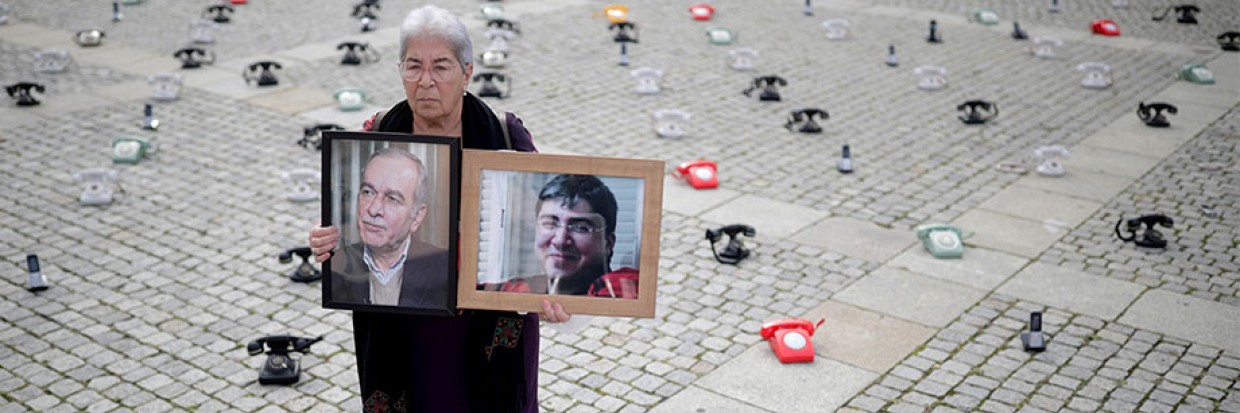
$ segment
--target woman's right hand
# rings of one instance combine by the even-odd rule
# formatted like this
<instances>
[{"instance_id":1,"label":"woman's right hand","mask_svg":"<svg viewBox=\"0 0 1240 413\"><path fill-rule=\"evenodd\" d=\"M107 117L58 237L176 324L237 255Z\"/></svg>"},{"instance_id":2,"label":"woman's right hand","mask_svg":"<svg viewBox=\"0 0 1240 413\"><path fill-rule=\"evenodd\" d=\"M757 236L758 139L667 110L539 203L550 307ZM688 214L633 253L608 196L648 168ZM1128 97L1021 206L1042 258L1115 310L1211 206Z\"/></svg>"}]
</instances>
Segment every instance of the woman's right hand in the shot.
<instances>
[{"instance_id":1,"label":"woman's right hand","mask_svg":"<svg viewBox=\"0 0 1240 413\"><path fill-rule=\"evenodd\" d=\"M339 235L339 231L337 227L332 226L324 227L320 225L313 228L309 231L309 245L315 258L315 263L322 263L332 256L332 251L336 248Z\"/></svg>"}]
</instances>

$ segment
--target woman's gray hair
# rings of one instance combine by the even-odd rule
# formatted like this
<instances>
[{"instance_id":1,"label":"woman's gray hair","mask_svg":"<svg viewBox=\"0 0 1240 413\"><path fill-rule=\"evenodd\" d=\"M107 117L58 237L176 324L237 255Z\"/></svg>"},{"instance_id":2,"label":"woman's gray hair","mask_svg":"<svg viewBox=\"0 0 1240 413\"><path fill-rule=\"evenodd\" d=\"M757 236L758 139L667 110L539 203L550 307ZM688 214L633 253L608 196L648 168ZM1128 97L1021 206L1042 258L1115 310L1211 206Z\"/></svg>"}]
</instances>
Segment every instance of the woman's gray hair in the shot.
<instances>
[{"instance_id":1,"label":"woman's gray hair","mask_svg":"<svg viewBox=\"0 0 1240 413\"><path fill-rule=\"evenodd\" d=\"M473 52L472 43L465 25L457 16L442 8L431 5L427 5L409 12L402 23L401 28L400 54L399 59L403 60L406 55L407 41L412 38L435 37L447 40L456 53L459 63L463 68L473 63Z\"/></svg>"}]
</instances>

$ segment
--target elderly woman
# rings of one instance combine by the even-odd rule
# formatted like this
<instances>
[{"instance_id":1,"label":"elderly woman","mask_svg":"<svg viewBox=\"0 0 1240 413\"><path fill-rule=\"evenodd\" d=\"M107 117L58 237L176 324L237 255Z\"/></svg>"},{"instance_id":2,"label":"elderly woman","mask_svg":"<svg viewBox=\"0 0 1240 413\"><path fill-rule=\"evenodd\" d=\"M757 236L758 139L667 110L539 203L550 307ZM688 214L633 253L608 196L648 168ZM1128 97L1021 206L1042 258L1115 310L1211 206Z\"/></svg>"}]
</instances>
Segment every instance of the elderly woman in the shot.
<instances>
[{"instance_id":1,"label":"elderly woman","mask_svg":"<svg viewBox=\"0 0 1240 413\"><path fill-rule=\"evenodd\" d=\"M537 412L538 315L469 310L454 317L421 316L355 311L353 317L357 361L364 411L371 412ZM477 149L534 151L530 135L514 114L497 115L486 104L465 89L474 70L472 45L464 24L452 14L433 5L411 11L402 24L399 68L407 99L366 123L369 130L461 138L463 148ZM319 263L330 257L338 242L339 228L322 226L311 229L308 241ZM542 318L550 322L565 322L571 317L558 305L544 300Z\"/></svg>"}]
</instances>

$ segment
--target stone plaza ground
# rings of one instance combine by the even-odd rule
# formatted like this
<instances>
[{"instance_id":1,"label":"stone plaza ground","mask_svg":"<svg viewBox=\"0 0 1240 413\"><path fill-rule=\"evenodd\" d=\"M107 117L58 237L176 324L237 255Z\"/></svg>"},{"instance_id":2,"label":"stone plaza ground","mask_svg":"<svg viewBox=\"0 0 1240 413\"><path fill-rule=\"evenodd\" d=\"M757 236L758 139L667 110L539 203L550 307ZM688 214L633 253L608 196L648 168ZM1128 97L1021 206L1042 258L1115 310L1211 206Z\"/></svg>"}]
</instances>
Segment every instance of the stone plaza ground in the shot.
<instances>
[{"instance_id":1,"label":"stone plaza ground","mask_svg":"<svg viewBox=\"0 0 1240 413\"><path fill-rule=\"evenodd\" d=\"M656 318L577 317L567 325L543 325L539 398L544 411L593 412L1093 412L1240 412L1240 53L1220 52L1215 35L1240 29L1240 2L1202 0L1198 26L1149 20L1171 3L1135 1L1119 9L1109 0L1064 1L1056 14L1043 1L819 0L808 18L800 1L717 1L714 21L693 22L683 1L627 1L641 41L628 48L631 67L622 67L598 0L504 0L507 17L522 24L505 73L513 78L512 96L489 104L521 115L542 152L663 160L669 167L701 157L719 162L720 189L698 192L669 177L665 183ZM216 34L214 65L184 71L171 53L189 44L187 23L214 1L150 0L122 7L124 20L112 23L110 2L0 0L13 8L0 30L0 84L33 81L47 86L39 107L0 106L0 251L6 276L0 287L0 412L361 411L349 312L322 308L319 286L292 283L276 255L304 241L319 215L319 203L290 203L282 174L296 168L320 169L320 153L296 144L305 126L328 121L358 129L363 118L404 98L395 63L399 20L423 1L383 0L377 32L360 33L349 2L326 0L250 0ZM326 337L304 356L302 382L288 387L258 385L259 357L246 354L245 342L275 333ZM827 320L814 340L816 362L782 366L757 333L761 323L787 317ZM1143 249L1115 239L1115 221L1153 212L1173 217L1167 249ZM715 262L703 230L734 222L755 226L751 258L735 266ZM80 206L73 172L94 167L117 168L125 192L110 206ZM928 222L956 223L966 235L963 259L936 260L921 245L913 228ZM994 167L1004 161L1034 167L1033 148L1059 144L1072 150L1064 177L1006 173ZM143 103L152 103L148 76L167 71L185 76L179 100L153 103L158 132L140 130ZM137 165L112 165L109 143L121 135L145 136L159 151ZM831 113L819 135L794 134L783 127L789 110L819 107ZM956 105L971 98L994 101L1002 113L986 126L966 126L956 119ZM438 4L464 17L479 52L489 43L476 0L444 0ZM658 108L691 112L685 138L659 139L650 116ZM342 66L336 44L345 40L370 42L383 56L376 65ZM238 73L258 59L281 62L279 87L250 87ZM1054 60L1031 57L1029 43L1009 38L1013 18L1031 35L1062 39ZM1170 129L1147 128L1133 113L1141 101L1178 105ZM760 102L741 93L755 75L787 78L781 102ZM1077 65L1090 60L1112 65L1115 85L1104 90L1083 89ZM1047 351L1027 354L1019 337L1033 311L1044 311ZM63 74L35 71L34 51L67 49L75 61ZM37 295L26 291L25 256L38 253L52 289ZM344 86L365 88L368 107L357 113L337 110L332 92ZM630 68L664 69L660 95L637 95ZM913 67L945 66L949 85L938 91L919 91ZM726 66L727 51L740 46L759 50L756 72L735 72ZM1177 81L1173 75L1185 63L1204 63L1217 77L1213 86ZM102 47L82 48L70 41L74 33L94 26L108 32ZM820 25L831 17L850 20L850 39L829 42ZM1119 38L1090 35L1091 20L1113 18L1124 33ZM834 170L842 144L850 145L857 172L846 176ZM968 21L975 8L993 8L1003 20L997 27ZM737 35L731 46L710 44L707 27L727 27ZM937 20L942 44L923 41L931 19ZM900 66L885 66L888 45L895 45Z\"/></svg>"}]
</instances>

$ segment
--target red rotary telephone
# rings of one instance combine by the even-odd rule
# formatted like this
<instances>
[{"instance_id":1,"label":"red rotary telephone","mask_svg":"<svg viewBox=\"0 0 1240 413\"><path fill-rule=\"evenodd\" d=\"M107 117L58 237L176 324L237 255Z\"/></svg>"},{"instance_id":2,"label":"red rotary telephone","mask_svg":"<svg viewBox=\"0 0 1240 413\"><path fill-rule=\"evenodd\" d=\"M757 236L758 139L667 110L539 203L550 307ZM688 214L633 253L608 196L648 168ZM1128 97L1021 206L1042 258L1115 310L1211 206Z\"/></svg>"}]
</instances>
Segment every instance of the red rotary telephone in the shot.
<instances>
[{"instance_id":1,"label":"red rotary telephone","mask_svg":"<svg viewBox=\"0 0 1240 413\"><path fill-rule=\"evenodd\" d=\"M690 5L689 10L694 20L703 21L710 20L715 12L715 8L709 4L703 3Z\"/></svg>"},{"instance_id":2,"label":"red rotary telephone","mask_svg":"<svg viewBox=\"0 0 1240 413\"><path fill-rule=\"evenodd\" d=\"M1112 19L1100 19L1094 21L1091 25L1091 31L1095 34L1106 36L1120 36L1120 31L1118 26Z\"/></svg>"},{"instance_id":3,"label":"red rotary telephone","mask_svg":"<svg viewBox=\"0 0 1240 413\"><path fill-rule=\"evenodd\" d=\"M814 361L814 348L810 338L826 319L821 319L815 324L808 320L791 318L766 323L762 325L760 332L762 338L766 339L777 357L783 363L805 363Z\"/></svg>"},{"instance_id":4,"label":"red rotary telephone","mask_svg":"<svg viewBox=\"0 0 1240 413\"><path fill-rule=\"evenodd\" d=\"M230 3L234 5L242 5L247 4L247 0L230 0Z\"/></svg>"},{"instance_id":5,"label":"red rotary telephone","mask_svg":"<svg viewBox=\"0 0 1240 413\"><path fill-rule=\"evenodd\" d=\"M672 174L675 179L686 180L694 189L712 189L718 187L717 166L715 162L704 160L696 160L680 164Z\"/></svg>"}]
</instances>

